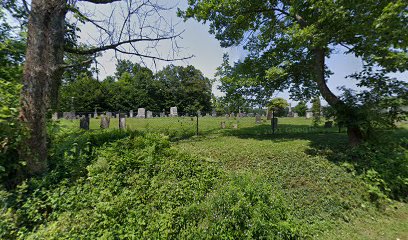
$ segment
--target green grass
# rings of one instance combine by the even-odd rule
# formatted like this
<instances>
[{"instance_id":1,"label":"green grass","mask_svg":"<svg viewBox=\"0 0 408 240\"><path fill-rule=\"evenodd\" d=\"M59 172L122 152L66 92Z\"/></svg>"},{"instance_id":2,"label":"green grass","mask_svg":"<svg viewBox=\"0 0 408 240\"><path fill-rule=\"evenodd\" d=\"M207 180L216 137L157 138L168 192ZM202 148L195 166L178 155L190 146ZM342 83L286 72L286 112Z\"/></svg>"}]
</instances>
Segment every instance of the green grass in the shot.
<instances>
[{"instance_id":1,"label":"green grass","mask_svg":"<svg viewBox=\"0 0 408 240\"><path fill-rule=\"evenodd\" d=\"M316 239L408 239L408 204L395 201L391 204L373 200L368 184L394 184L394 178L407 177L401 166L401 176L383 170L401 163L390 159L383 160L374 158L381 148L371 150L368 160L378 160L378 164L366 165L362 162L365 152L358 152L350 158L346 134L335 128L311 127L312 120L302 118L280 118L277 132L273 135L268 121L256 125L254 118L231 119L204 117L199 119L199 137L195 136L196 118L173 118L127 119L127 128L137 132L105 130L100 132L98 119L91 119L91 131L85 133L71 130L79 128L79 121L60 120L60 125L69 133L60 135L54 142L54 148L51 152L55 171L39 181L41 186L50 179L52 183L47 183L51 188L30 196L17 213L27 217L36 228L22 231L27 235L55 237L57 233L65 237L74 232L78 238L87 231L95 237L101 237L101 231L111 224L119 222L115 234L123 234L133 227L141 234L159 234L154 236L175 238L182 237L193 239L221 235L227 238L232 236L238 239L250 236L299 236ZM152 140L141 138L137 144L129 141L114 142L128 135L137 136L144 132L159 132L172 138L171 148L157 136ZM365 181L365 167L373 168L388 178L378 180L374 174L373 183ZM408 137L405 124L400 129L383 133L399 139ZM51 208L55 208L49 217L44 215L42 206L51 200ZM59 196L66 192L74 201L58 200ZM117 119L111 119L112 130L118 126ZM226 121L227 129L220 129L220 121ZM58 184L59 178L68 179L62 184ZM10 222L19 218L7 215ZM96 148L96 152L88 147L88 143ZM238 129L232 129L233 124L238 124ZM53 190L53 184L62 185ZM133 221L142 221L144 228L138 223ZM159 145L166 145L161 151Z\"/></svg>"}]
</instances>

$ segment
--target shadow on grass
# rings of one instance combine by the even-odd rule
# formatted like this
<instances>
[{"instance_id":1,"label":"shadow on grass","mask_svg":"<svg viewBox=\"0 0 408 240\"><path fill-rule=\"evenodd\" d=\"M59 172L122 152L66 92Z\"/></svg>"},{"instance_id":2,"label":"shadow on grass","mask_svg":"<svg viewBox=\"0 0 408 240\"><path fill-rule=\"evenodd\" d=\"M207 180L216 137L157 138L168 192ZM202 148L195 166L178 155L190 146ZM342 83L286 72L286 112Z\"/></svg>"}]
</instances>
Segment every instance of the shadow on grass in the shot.
<instances>
[{"instance_id":1,"label":"shadow on grass","mask_svg":"<svg viewBox=\"0 0 408 240\"><path fill-rule=\"evenodd\" d=\"M357 147L351 148L348 144L347 134L344 132L338 133L335 128L326 129L322 127L312 127L305 125L293 125L283 124L279 126L279 130L273 134L270 126L266 125L260 125L253 127L229 130L224 131L222 135L234 136L239 138L248 139L265 140L277 142L286 142L294 140L309 140L309 148L304 152L311 156L323 156L330 161L347 169L362 178L368 186L368 191L373 201L377 201L381 198L388 197L395 200L408 202L408 130L403 128L388 130L378 131L373 138Z\"/></svg>"}]
</instances>

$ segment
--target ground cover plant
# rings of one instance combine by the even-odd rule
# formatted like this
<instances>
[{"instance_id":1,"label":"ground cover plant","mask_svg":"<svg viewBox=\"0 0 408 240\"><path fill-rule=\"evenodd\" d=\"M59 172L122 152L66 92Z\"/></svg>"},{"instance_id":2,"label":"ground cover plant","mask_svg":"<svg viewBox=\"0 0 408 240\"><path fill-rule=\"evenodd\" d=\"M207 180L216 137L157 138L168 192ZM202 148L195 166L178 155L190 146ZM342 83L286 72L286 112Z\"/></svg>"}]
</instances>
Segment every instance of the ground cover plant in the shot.
<instances>
[{"instance_id":1,"label":"ground cover plant","mask_svg":"<svg viewBox=\"0 0 408 240\"><path fill-rule=\"evenodd\" d=\"M387 133L389 144L380 149L366 145L359 149L346 150L347 137L345 133L338 133L337 129L311 128L312 119L279 118L281 128L306 129L305 131L289 131L270 134L268 121L257 126L252 118L240 119L239 129L220 129L219 118L203 118L201 136L178 137L175 131L172 138L160 132L166 120L179 124L176 118L168 119L128 119L129 129L125 131L116 129L98 130L95 121L92 125L94 129L86 132L79 129L75 121L62 121L49 128L51 140L49 173L40 178L34 178L21 184L13 191L1 190L0 239L70 239L74 238L139 239L155 238L190 239L257 239L261 238L282 239L332 239L334 235L355 239L378 235L403 239L407 234L406 222L402 220L407 213L406 201L407 185L406 156L405 127Z\"/></svg>"}]
</instances>

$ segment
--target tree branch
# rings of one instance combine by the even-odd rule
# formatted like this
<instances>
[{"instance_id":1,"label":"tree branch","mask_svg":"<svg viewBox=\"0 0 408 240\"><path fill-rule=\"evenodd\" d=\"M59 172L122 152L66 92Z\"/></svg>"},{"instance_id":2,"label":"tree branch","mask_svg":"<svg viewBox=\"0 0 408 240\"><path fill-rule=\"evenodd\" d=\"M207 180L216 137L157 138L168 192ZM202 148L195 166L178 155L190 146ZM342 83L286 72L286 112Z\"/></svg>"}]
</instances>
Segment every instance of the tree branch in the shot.
<instances>
[{"instance_id":1,"label":"tree branch","mask_svg":"<svg viewBox=\"0 0 408 240\"><path fill-rule=\"evenodd\" d=\"M96 4L106 4L116 2L122 1L120 0L78 0L81 1L88 2Z\"/></svg>"},{"instance_id":2,"label":"tree branch","mask_svg":"<svg viewBox=\"0 0 408 240\"><path fill-rule=\"evenodd\" d=\"M136 42L151 42L172 39L178 37L181 33L176 35L168 37L154 38L146 38L132 39L124 41L119 42L114 44L102 46L85 50L80 49L66 48L64 49L66 52L83 55L87 55L97 53L103 51L109 50L113 50L113 49L117 50L117 46L118 47L124 44L128 44Z\"/></svg>"}]
</instances>

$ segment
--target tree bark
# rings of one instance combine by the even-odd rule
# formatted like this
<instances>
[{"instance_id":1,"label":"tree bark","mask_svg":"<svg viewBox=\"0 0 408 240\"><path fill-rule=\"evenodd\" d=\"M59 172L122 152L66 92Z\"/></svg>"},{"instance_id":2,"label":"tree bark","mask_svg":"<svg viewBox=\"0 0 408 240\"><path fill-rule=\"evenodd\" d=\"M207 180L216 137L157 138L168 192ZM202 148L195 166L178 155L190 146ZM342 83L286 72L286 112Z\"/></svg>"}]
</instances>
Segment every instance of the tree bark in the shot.
<instances>
[{"instance_id":1,"label":"tree bark","mask_svg":"<svg viewBox=\"0 0 408 240\"><path fill-rule=\"evenodd\" d=\"M353 110L348 108L328 87L325 80L325 70L324 72L325 64L325 50L322 48L317 48L313 50L315 59L315 64L314 64L316 76L315 80L318 86L320 92L323 97L328 103L331 106L336 110L338 114L349 120L346 123L348 137L349 139L349 144L352 146L356 146L360 144L363 139L363 135L361 130L357 124L353 124Z\"/></svg>"},{"instance_id":2,"label":"tree bark","mask_svg":"<svg viewBox=\"0 0 408 240\"><path fill-rule=\"evenodd\" d=\"M26 161L28 174L33 175L44 173L47 169L47 136L46 132L47 112L49 109L52 97L54 98L53 103L57 98L58 88L63 72L61 66L63 62L66 6L66 0L32 0L31 9L28 25L28 34L26 60L24 68L23 83L23 87L21 95L21 106L20 119L27 125L30 135L26 141L29 152L22 150L21 156Z\"/></svg>"}]
</instances>

